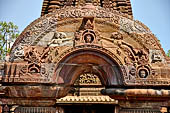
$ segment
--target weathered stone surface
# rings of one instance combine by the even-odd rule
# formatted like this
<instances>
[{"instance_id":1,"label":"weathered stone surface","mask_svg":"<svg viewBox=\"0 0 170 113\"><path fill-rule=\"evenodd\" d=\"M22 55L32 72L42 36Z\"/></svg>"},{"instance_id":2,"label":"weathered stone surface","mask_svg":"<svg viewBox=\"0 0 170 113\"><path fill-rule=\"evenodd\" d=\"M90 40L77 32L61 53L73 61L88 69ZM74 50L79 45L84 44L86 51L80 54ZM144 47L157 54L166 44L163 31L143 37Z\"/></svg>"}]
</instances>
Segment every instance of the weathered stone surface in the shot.
<instances>
[{"instance_id":1,"label":"weathered stone surface","mask_svg":"<svg viewBox=\"0 0 170 113\"><path fill-rule=\"evenodd\" d=\"M70 0L67 5L68 6L41 17L29 25L16 40L12 48L9 61L4 62L0 66L0 80L2 85L0 91L3 92L2 97L2 103L11 105L18 104L24 106L55 106L55 99L63 97L69 94L69 91L73 90L74 83L79 76L86 73L98 76L100 79L101 83L104 87L117 88L124 88L128 90L124 91L117 91L118 99L127 101L127 96L130 96L129 100L139 99L141 101L145 100L150 101L165 101L170 98L168 88L170 84L170 68L169 64L170 60L166 56L158 40L145 25L138 21L136 21L126 15L110 9L108 8L110 7L120 8L120 10L127 13L131 10L120 7L125 4L130 4L128 0L117 1L112 0L110 5L107 0L99 3L94 1L83 6L80 3L78 6L72 7L73 2ZM103 7L99 7L91 4L103 4ZM140 90L131 90L128 88L133 88L134 87ZM116 98L114 94L110 94L111 98ZM165 90L156 90L153 88L160 89L165 88ZM54 2L50 2L53 4L61 4ZM51 6L48 10L52 11ZM114 5L116 4L120 5L118 7ZM65 2L61 2L65 5ZM130 105L134 105L131 102Z\"/></svg>"}]
</instances>

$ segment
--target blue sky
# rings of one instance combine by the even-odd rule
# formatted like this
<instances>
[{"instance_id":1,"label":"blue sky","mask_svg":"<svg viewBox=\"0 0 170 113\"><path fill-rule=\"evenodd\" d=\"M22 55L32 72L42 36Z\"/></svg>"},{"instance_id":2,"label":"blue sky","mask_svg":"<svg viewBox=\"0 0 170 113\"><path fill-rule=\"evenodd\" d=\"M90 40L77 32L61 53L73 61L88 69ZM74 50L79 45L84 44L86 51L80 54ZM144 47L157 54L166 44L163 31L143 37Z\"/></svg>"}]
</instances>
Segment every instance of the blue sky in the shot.
<instances>
[{"instance_id":1,"label":"blue sky","mask_svg":"<svg viewBox=\"0 0 170 113\"><path fill-rule=\"evenodd\" d=\"M165 51L166 53L170 48L170 0L131 0L134 18L135 20L139 20L140 21L149 27L151 30L157 37L161 42L161 44L163 48ZM18 25L20 32L22 32L24 28L31 23L31 22L40 17L43 0L0 0L0 21L7 21L7 22L11 21L17 25Z\"/></svg>"}]
</instances>

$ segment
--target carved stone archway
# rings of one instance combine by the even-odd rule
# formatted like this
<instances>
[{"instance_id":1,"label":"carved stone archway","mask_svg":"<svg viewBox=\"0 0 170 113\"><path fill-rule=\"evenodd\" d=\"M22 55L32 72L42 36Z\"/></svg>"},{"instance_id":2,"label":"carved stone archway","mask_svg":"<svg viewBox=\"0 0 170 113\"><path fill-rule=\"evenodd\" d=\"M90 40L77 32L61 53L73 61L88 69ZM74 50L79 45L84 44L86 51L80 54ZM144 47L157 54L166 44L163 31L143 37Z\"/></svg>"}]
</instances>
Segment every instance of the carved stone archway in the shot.
<instances>
[{"instance_id":1,"label":"carved stone archway","mask_svg":"<svg viewBox=\"0 0 170 113\"><path fill-rule=\"evenodd\" d=\"M113 59L109 56L105 54L100 51L96 52L98 51L91 49L87 50L83 50L75 51L68 55L59 62L57 67L56 69L56 73L54 73L59 75L54 75L59 77L57 81L58 84L61 84L62 82L69 85L73 84L76 79L78 76L79 75L85 71L88 72L93 71L93 72L98 74L99 75L104 86L110 86L119 85L123 85L123 71L126 71L121 69L121 64L118 64L115 59Z\"/></svg>"},{"instance_id":2,"label":"carved stone archway","mask_svg":"<svg viewBox=\"0 0 170 113\"><path fill-rule=\"evenodd\" d=\"M123 108L128 108L121 111L123 112L129 108L147 108L147 105L140 104L146 101L154 107L156 101L157 108L163 105L168 106L170 102L166 101L170 98L169 84L170 86L170 78L169 76L170 72L169 61L161 47L157 39L145 25L138 21L133 20L133 18L111 9L92 5L88 3L84 6L66 7L43 16L31 23L20 35L15 42L11 51L10 58L7 62L2 63L0 66L0 79L2 86L0 90L3 105L16 105L26 106L22 108L30 109L31 106L38 111L43 109L46 110L50 108L52 112L56 104L56 99L67 95L78 76L84 73L93 73L99 76L102 83L105 87L102 91L102 95L108 95L113 99L119 99L119 105ZM135 100L140 101L137 106L132 102ZM160 89L165 88L165 91ZM127 104L122 103L126 101Z\"/></svg>"}]
</instances>

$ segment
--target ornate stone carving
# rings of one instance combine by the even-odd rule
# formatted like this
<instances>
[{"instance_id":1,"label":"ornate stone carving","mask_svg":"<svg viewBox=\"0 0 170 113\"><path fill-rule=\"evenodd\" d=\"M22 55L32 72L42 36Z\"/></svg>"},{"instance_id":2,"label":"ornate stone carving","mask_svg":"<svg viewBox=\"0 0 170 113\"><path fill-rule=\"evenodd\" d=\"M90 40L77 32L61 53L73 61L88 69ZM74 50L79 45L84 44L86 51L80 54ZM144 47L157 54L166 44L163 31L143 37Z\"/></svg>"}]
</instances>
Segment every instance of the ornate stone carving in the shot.
<instances>
[{"instance_id":1,"label":"ornate stone carving","mask_svg":"<svg viewBox=\"0 0 170 113\"><path fill-rule=\"evenodd\" d=\"M45 34L51 30L51 28L54 28L55 27L57 22L57 18L54 16L47 17L45 16L41 18L37 20L36 20L31 24L34 24L30 26L26 29L27 30L23 32L15 42L12 49L12 53L14 53L14 51L18 48L15 46L26 45L33 45L37 44L37 43Z\"/></svg>"},{"instance_id":2,"label":"ornate stone carving","mask_svg":"<svg viewBox=\"0 0 170 113\"><path fill-rule=\"evenodd\" d=\"M131 20L126 18L120 18L120 23L119 21L120 26L120 30L121 30L128 33L144 33L151 32L147 30L139 24L134 21Z\"/></svg>"},{"instance_id":3,"label":"ornate stone carving","mask_svg":"<svg viewBox=\"0 0 170 113\"><path fill-rule=\"evenodd\" d=\"M76 8L70 7L65 7L64 9L58 10L55 12L54 12L51 14L44 16L37 20L32 23L20 36L16 41L13 47L12 52L13 54L17 47L15 46L26 45L39 45L40 44L40 40L48 33L55 29L56 29L57 23L57 21L61 20L64 18L82 18L86 17L101 18L106 18L111 20L112 22L121 26L123 25L126 24L130 26L129 28L132 29L132 27L134 27L132 20L122 17L120 16L125 16L118 13L118 12L103 8L98 7L95 10L83 9L80 7L74 7ZM135 23L135 27L136 26L139 24L140 27L138 29L146 29L142 27L141 27L139 23ZM149 32L146 30L141 30L143 32ZM115 21L120 20L121 20L120 23ZM122 25L121 24L122 21Z\"/></svg>"},{"instance_id":4,"label":"ornate stone carving","mask_svg":"<svg viewBox=\"0 0 170 113\"><path fill-rule=\"evenodd\" d=\"M37 44L37 46L41 46L45 47L49 45L48 44L53 38L55 34L55 31L53 31L48 33L44 36L43 36Z\"/></svg>"},{"instance_id":5,"label":"ornate stone carving","mask_svg":"<svg viewBox=\"0 0 170 113\"><path fill-rule=\"evenodd\" d=\"M40 73L43 78L50 78L51 79L54 73L55 65L54 63L43 63L42 62L41 67Z\"/></svg>"},{"instance_id":6,"label":"ornate stone carving","mask_svg":"<svg viewBox=\"0 0 170 113\"><path fill-rule=\"evenodd\" d=\"M123 50L125 55L130 58L132 62L135 62L139 65L144 65L148 64L149 59L148 58L148 52L147 54L146 50L142 49L138 50L139 49L134 49L133 46L124 41L123 38L122 34L118 32L114 32L111 34L111 38L116 45L122 50Z\"/></svg>"},{"instance_id":7,"label":"ornate stone carving","mask_svg":"<svg viewBox=\"0 0 170 113\"><path fill-rule=\"evenodd\" d=\"M34 76L32 75L40 76L45 79L50 79L52 77L54 65L55 64L49 62L52 62L53 57L57 57L55 56L58 55L58 50L57 52L56 48L44 47L38 47L32 46L34 47L29 47L25 48L25 54L24 61L26 61L28 62L24 65L26 66L22 66L20 72L19 70L19 75L24 77L25 75L25 77Z\"/></svg>"},{"instance_id":8,"label":"ornate stone carving","mask_svg":"<svg viewBox=\"0 0 170 113\"><path fill-rule=\"evenodd\" d=\"M131 37L133 37L133 39L135 39L139 44L143 45L144 48L151 49L157 49L157 50L161 48L161 47L158 40L156 38L153 34L149 33L141 34L137 33L133 33L132 32Z\"/></svg>"},{"instance_id":9,"label":"ornate stone carving","mask_svg":"<svg viewBox=\"0 0 170 113\"><path fill-rule=\"evenodd\" d=\"M134 84L136 81L136 68L137 67L133 66L132 62L131 64L127 64L127 68L126 66L127 70L127 76L125 76L125 82L128 84Z\"/></svg>"},{"instance_id":10,"label":"ornate stone carving","mask_svg":"<svg viewBox=\"0 0 170 113\"><path fill-rule=\"evenodd\" d=\"M9 61L22 60L23 60L24 56L24 48L25 46L20 44L19 45L15 47L15 51L12 51L9 58Z\"/></svg>"},{"instance_id":11,"label":"ornate stone carving","mask_svg":"<svg viewBox=\"0 0 170 113\"><path fill-rule=\"evenodd\" d=\"M24 47L20 45L20 46L17 47L15 52L14 53L15 57L22 59L24 56L24 50L23 52Z\"/></svg>"},{"instance_id":12,"label":"ornate stone carving","mask_svg":"<svg viewBox=\"0 0 170 113\"><path fill-rule=\"evenodd\" d=\"M5 67L3 63L0 63L0 79L3 75L4 77L5 72L4 74Z\"/></svg>"},{"instance_id":13,"label":"ornate stone carving","mask_svg":"<svg viewBox=\"0 0 170 113\"><path fill-rule=\"evenodd\" d=\"M149 54L150 60L151 63L160 62L165 63L165 60L160 50L149 50Z\"/></svg>"},{"instance_id":14,"label":"ornate stone carving","mask_svg":"<svg viewBox=\"0 0 170 113\"><path fill-rule=\"evenodd\" d=\"M83 73L85 74L81 74L77 80L76 79L75 85L101 85L101 83L99 77L97 75L90 73Z\"/></svg>"},{"instance_id":15,"label":"ornate stone carving","mask_svg":"<svg viewBox=\"0 0 170 113\"><path fill-rule=\"evenodd\" d=\"M140 23L128 18L124 15L106 8L95 7L91 7L66 7L60 10L58 10L39 19L32 23L20 36L15 43L11 53L11 58L16 59L23 59L20 65L14 59L14 64L10 64L6 65L7 69L5 75L2 79L3 82L11 83L11 82L19 84L19 83L52 84L56 84L62 72L60 74L60 67L56 69L59 64L69 56L70 58L74 54L84 50L92 53L96 52L103 57L109 57L106 60L115 62L120 68L121 75L117 83L129 86L151 86L156 85L160 86L162 85L167 86L170 84L169 79L169 69L166 68L160 69L151 68L152 65L157 66L156 62L163 62L163 57L160 57L163 53L160 48L160 46L154 35L152 35L149 29L148 29ZM87 74L79 78L82 85L87 84L92 84L94 85L99 84L98 80L97 75L91 75ZM105 79L109 81L108 85L115 85L112 82L112 73L106 72L107 78L103 77ZM65 80L66 76L64 73L61 78L63 83L70 85L72 81L68 73L70 80ZM150 49L155 50L160 50L160 54L150 52L150 63L148 58ZM128 43L128 38L131 38L131 40L135 40L134 43ZM108 69L115 69L115 67L109 65ZM108 40L100 40L104 37L108 37ZM100 69L108 67L102 66ZM66 96L66 92L60 92L58 93L64 93ZM70 30L73 26L75 28ZM74 40L74 45L72 48L73 42ZM107 79L111 79L110 81ZM66 89L64 86L64 90ZM33 94L37 94L36 92Z\"/></svg>"},{"instance_id":16,"label":"ornate stone carving","mask_svg":"<svg viewBox=\"0 0 170 113\"><path fill-rule=\"evenodd\" d=\"M110 0L106 0L102 1L104 2L103 6L106 8L110 8L111 6L110 7L111 3L110 5Z\"/></svg>"},{"instance_id":17,"label":"ornate stone carving","mask_svg":"<svg viewBox=\"0 0 170 113\"><path fill-rule=\"evenodd\" d=\"M123 37L121 33L119 32L114 32L112 33L110 38L112 39L114 43L120 47L122 46Z\"/></svg>"},{"instance_id":18,"label":"ornate stone carving","mask_svg":"<svg viewBox=\"0 0 170 113\"><path fill-rule=\"evenodd\" d=\"M127 17L126 12L129 6L125 7L120 6L126 3L126 0L121 1L119 0L92 0L92 4L88 3L82 7L64 7L63 9L54 11L54 7L48 9L51 13L41 17L29 25L16 41L11 52L11 62L6 61L4 66L0 67L0 80L2 85L5 85L7 92L4 97L9 98L18 104L31 106L32 105L37 106L34 101L43 106L55 106L55 99L68 94L69 90L73 87L93 86L101 87L104 85L109 88L114 87L118 88L119 87L123 88L138 87L142 86L144 88L152 87L157 88L161 88L165 85L167 89L170 84L170 80L169 77L170 69L166 63L164 52L162 51L158 41L148 28L141 23L133 20ZM51 4L58 4L59 8L65 5L71 6L85 0L78 1L76 0L67 0L67 5L65 1L59 1L59 3L55 0L46 0ZM114 7L114 5L120 5L119 10L126 13L124 14L115 11L107 7ZM93 6L93 4L99 4L104 8ZM43 110L42 109L32 108L38 112ZM32 112L31 109L25 108L27 111ZM160 94L163 93L159 91L154 93ZM132 100L137 98L131 95ZM120 94L121 90L117 90ZM148 98L146 94L144 98ZM74 85L77 76L78 78Z\"/></svg>"},{"instance_id":19,"label":"ornate stone carving","mask_svg":"<svg viewBox=\"0 0 170 113\"><path fill-rule=\"evenodd\" d=\"M29 63L33 62L34 63L41 63L48 62L48 63L52 62L54 56L55 58L58 54L58 50L57 49L59 48L55 47L46 47L32 46L28 46L30 47L26 47L25 50L25 55L24 60L28 62Z\"/></svg>"},{"instance_id":20,"label":"ornate stone carving","mask_svg":"<svg viewBox=\"0 0 170 113\"><path fill-rule=\"evenodd\" d=\"M139 69L138 74L139 77L142 78L147 78L149 74L149 71L147 69L143 68L144 69Z\"/></svg>"},{"instance_id":21,"label":"ornate stone carving","mask_svg":"<svg viewBox=\"0 0 170 113\"><path fill-rule=\"evenodd\" d=\"M135 65L134 67L133 65L129 67L129 80L134 83L136 78L136 70Z\"/></svg>"},{"instance_id":22,"label":"ornate stone carving","mask_svg":"<svg viewBox=\"0 0 170 113\"><path fill-rule=\"evenodd\" d=\"M25 113L30 112L31 113L33 112L40 113L38 112L43 113L47 112L50 113L56 113L56 108L50 107L18 107L15 109L15 113ZM60 111L59 113L61 113ZM58 112L57 111L57 113L58 113Z\"/></svg>"},{"instance_id":23,"label":"ornate stone carving","mask_svg":"<svg viewBox=\"0 0 170 113\"><path fill-rule=\"evenodd\" d=\"M93 29L94 27L94 26L93 22L94 18L87 19L85 18L83 18L87 20L86 21L88 22L85 22L84 29ZM86 20L84 20L84 21L85 21Z\"/></svg>"},{"instance_id":24,"label":"ornate stone carving","mask_svg":"<svg viewBox=\"0 0 170 113\"><path fill-rule=\"evenodd\" d=\"M51 47L60 46L73 46L73 39L71 38L67 38L67 35L63 32L55 32L54 36L50 42L49 41L48 46L53 46Z\"/></svg>"}]
</instances>

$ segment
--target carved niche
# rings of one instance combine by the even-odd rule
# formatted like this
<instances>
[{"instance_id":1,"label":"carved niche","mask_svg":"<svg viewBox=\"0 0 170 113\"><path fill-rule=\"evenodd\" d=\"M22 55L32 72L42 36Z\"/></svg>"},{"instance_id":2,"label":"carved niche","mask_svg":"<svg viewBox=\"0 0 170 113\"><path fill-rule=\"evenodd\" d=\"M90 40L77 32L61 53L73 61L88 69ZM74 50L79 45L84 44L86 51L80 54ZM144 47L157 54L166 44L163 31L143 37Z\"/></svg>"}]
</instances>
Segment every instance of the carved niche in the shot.
<instances>
[{"instance_id":1,"label":"carved niche","mask_svg":"<svg viewBox=\"0 0 170 113\"><path fill-rule=\"evenodd\" d=\"M139 78L143 79L148 77L150 75L150 71L149 67L145 66L140 66L142 67L138 67L138 72L137 73Z\"/></svg>"},{"instance_id":2,"label":"carved niche","mask_svg":"<svg viewBox=\"0 0 170 113\"><path fill-rule=\"evenodd\" d=\"M99 38L99 33L96 31L94 31L94 26L95 28L94 23L94 17L85 17L84 19L83 17L82 23L78 31L76 33L75 31L74 45L81 44L98 44L100 39Z\"/></svg>"},{"instance_id":3,"label":"carved niche","mask_svg":"<svg viewBox=\"0 0 170 113\"><path fill-rule=\"evenodd\" d=\"M165 60L163 56L161 51L159 50L149 50L149 52L150 62L153 63L159 62L162 63L160 62L165 63Z\"/></svg>"}]
</instances>

